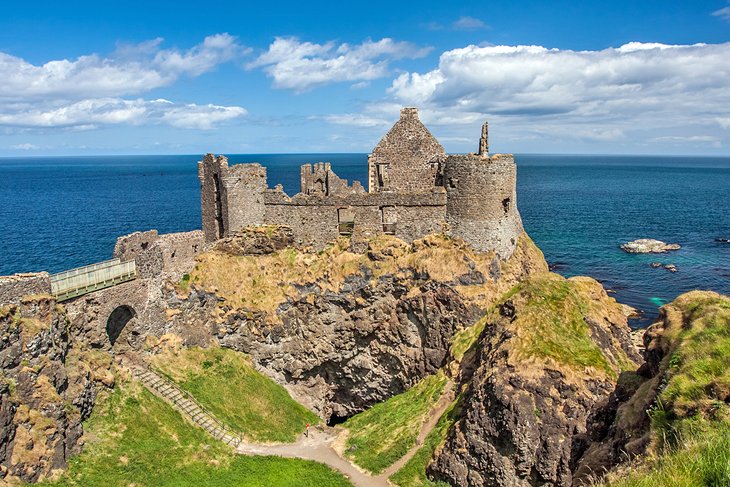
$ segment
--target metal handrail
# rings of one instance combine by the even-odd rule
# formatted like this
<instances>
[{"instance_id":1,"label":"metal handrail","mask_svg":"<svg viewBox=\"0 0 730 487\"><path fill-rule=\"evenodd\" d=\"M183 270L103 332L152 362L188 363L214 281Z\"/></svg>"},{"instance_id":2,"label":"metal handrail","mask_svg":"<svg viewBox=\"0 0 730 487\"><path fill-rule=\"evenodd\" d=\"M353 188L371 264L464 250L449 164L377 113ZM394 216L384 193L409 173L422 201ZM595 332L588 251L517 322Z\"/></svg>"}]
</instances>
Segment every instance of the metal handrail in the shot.
<instances>
[{"instance_id":1,"label":"metal handrail","mask_svg":"<svg viewBox=\"0 0 730 487\"><path fill-rule=\"evenodd\" d=\"M190 394L172 380L168 379L162 371L154 367L147 365L149 370L154 373L168 385L179 391L181 393L198 407L218 426L220 430L237 439L236 446L238 446L243 440L243 433L236 432L230 427L217 418L213 413L201 404Z\"/></svg>"},{"instance_id":2,"label":"metal handrail","mask_svg":"<svg viewBox=\"0 0 730 487\"><path fill-rule=\"evenodd\" d=\"M51 276L51 292L58 300L67 299L125 282L136 278L136 262L133 260L122 262L117 258L103 262L65 271Z\"/></svg>"}]
</instances>

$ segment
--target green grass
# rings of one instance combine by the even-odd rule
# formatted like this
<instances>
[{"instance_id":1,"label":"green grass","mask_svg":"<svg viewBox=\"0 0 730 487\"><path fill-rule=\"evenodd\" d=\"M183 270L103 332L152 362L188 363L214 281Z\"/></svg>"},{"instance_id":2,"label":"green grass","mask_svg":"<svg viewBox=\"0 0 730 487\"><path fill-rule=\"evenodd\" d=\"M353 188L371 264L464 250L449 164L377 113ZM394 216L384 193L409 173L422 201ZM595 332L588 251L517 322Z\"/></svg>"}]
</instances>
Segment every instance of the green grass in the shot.
<instances>
[{"instance_id":1,"label":"green grass","mask_svg":"<svg viewBox=\"0 0 730 487\"><path fill-rule=\"evenodd\" d=\"M660 373L666 383L650 413L651 429L654 439L653 456L638 466L637 470L607 484L620 487L693 487L697 486L730 487L730 406L727 402L730 398L730 298L713 293L697 292L685 293L665 308L667 318L662 335L669 343L670 349L662 364Z\"/></svg>"},{"instance_id":2,"label":"green grass","mask_svg":"<svg viewBox=\"0 0 730 487\"><path fill-rule=\"evenodd\" d=\"M389 480L400 487L448 487L449 484L442 482L434 482L426 477L426 468L433 456L435 451L445 442L449 429L458 419L460 412L460 397L443 413L436 426L427 436L423 444L412 458L397 472L390 477Z\"/></svg>"},{"instance_id":3,"label":"green grass","mask_svg":"<svg viewBox=\"0 0 730 487\"><path fill-rule=\"evenodd\" d=\"M246 355L225 348L213 347L205 349L195 347L176 351L171 351L158 355L153 362L154 366L190 394L217 417L235 430L244 434L245 439L257 441L293 442L305 429L307 423L316 424L320 420L314 413L292 399L283 387L254 369Z\"/></svg>"},{"instance_id":4,"label":"green grass","mask_svg":"<svg viewBox=\"0 0 730 487\"><path fill-rule=\"evenodd\" d=\"M518 354L522 357L542 357L551 359L558 363L581 370L591 367L613 378L617 378L617 373L598 345L591 339L591 332L584 318L594 312L596 306L600 306L591 296L588 287L594 285L588 282L567 280L555 274L544 274L524 282L512 299L524 301L517 318L521 336L517 339Z\"/></svg>"},{"instance_id":5,"label":"green grass","mask_svg":"<svg viewBox=\"0 0 730 487\"><path fill-rule=\"evenodd\" d=\"M476 346L478 340L485 328L487 321L487 317L486 315L473 325L455 334L450 345L450 355L455 361L460 363L466 353Z\"/></svg>"},{"instance_id":6,"label":"green grass","mask_svg":"<svg viewBox=\"0 0 730 487\"><path fill-rule=\"evenodd\" d=\"M718 394L730 396L730 297L700 297L696 294L691 297L685 295L672 304L679 308L691 326L669 330L677 334L675 340L676 345L669 358L668 367L669 380L660 397L662 406L674 416L680 418L706 412L713 408Z\"/></svg>"},{"instance_id":7,"label":"green grass","mask_svg":"<svg viewBox=\"0 0 730 487\"><path fill-rule=\"evenodd\" d=\"M346 455L360 466L376 474L381 472L408 452L415 444L419 431L429 412L438 400L447 382L446 376L440 370L437 374L427 377L407 391L374 406L368 410L354 416L346 421L343 426L350 430L346 445Z\"/></svg>"},{"instance_id":8,"label":"green grass","mask_svg":"<svg viewBox=\"0 0 730 487\"><path fill-rule=\"evenodd\" d=\"M93 415L85 426L87 440L82 454L71 459L68 470L56 481L43 485L64 486L147 487L248 486L266 487L273 486L351 486L345 477L323 465L315 462L275 457L251 457L236 455L231 448L213 439L202 430L189 424L179 413L135 382L120 385L97 405Z\"/></svg>"},{"instance_id":9,"label":"green grass","mask_svg":"<svg viewBox=\"0 0 730 487\"><path fill-rule=\"evenodd\" d=\"M649 461L640 469L619 480L609 483L613 487L726 487L730 486L730 428L727 424L720 427L708 425L692 433L688 433L682 436L679 442L680 447L670 447L661 455L654 459Z\"/></svg>"}]
</instances>

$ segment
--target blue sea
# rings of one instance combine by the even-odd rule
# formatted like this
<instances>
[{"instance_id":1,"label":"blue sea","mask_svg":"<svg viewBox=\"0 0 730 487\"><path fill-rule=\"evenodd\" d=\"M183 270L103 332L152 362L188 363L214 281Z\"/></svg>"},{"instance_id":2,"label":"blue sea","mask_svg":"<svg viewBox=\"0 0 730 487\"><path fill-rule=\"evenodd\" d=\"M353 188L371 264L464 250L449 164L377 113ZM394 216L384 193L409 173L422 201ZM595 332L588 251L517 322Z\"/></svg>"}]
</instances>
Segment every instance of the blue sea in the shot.
<instances>
[{"instance_id":1,"label":"blue sea","mask_svg":"<svg viewBox=\"0 0 730 487\"><path fill-rule=\"evenodd\" d=\"M589 274L604 283L618 300L643 310L646 317L633 323L640 327L651 321L660 305L686 291L698 288L730 293L730 244L717 242L715 238L730 238L730 158L683 157L540 155L516 155L518 167L518 205L526 229L558 273L568 276ZM200 229L200 207L196 155L167 156L112 156L21 158L0 158L0 274L45 270L51 273L110 258L117 236L154 227L162 233ZM261 154L228 156L231 162L261 162L268 167L269 186L281 183L290 195L298 191L300 163L330 161L338 176L365 181L367 154ZM682 250L664 255L628 255L619 249L620 243L644 237L680 243ZM678 273L649 267L653 260L677 265Z\"/></svg>"}]
</instances>

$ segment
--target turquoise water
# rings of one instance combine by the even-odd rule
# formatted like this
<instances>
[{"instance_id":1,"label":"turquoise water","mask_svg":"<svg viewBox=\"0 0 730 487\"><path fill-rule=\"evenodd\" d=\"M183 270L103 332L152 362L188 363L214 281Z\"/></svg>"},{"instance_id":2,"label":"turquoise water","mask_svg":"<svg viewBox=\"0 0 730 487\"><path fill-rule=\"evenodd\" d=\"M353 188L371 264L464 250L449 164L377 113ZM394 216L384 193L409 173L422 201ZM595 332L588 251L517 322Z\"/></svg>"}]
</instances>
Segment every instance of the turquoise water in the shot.
<instances>
[{"instance_id":1,"label":"turquoise water","mask_svg":"<svg viewBox=\"0 0 730 487\"><path fill-rule=\"evenodd\" d=\"M645 323L655 315L657 307L687 290L701 288L730 293L730 244L715 242L718 237L730 238L730 158L609 156L518 155L518 204L526 229L558 272L567 275L590 275L602 281L619 300L646 311ZM155 156L19 158L0 158L0 274L41 270L55 272L109 258L117 236L156 227L160 232L188 231L200 227L199 187L196 164L200 156ZM281 183L290 195L298 191L300 163L330 161L341 178L365 180L367 154L280 154L276 155L231 155L231 162L261 162L268 166L269 186ZM681 251L664 255L629 255L618 249L620 243L643 237L655 238L684 245ZM653 261L676 264L679 270L676 274L648 266Z\"/></svg>"}]
</instances>

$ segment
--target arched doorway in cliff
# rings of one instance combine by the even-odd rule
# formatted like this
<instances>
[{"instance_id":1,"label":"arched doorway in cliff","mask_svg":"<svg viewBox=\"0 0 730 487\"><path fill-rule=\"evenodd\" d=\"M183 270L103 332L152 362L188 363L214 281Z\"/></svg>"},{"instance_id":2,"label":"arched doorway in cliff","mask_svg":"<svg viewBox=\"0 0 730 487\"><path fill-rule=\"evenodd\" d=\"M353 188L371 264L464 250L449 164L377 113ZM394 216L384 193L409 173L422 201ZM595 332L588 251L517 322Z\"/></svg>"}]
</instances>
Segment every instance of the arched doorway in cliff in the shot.
<instances>
[{"instance_id":1,"label":"arched doorway in cliff","mask_svg":"<svg viewBox=\"0 0 730 487\"><path fill-rule=\"evenodd\" d=\"M122 305L115 308L110 315L106 324L106 332L112 346L113 346L130 320L132 320L136 315L134 309L127 305Z\"/></svg>"}]
</instances>

